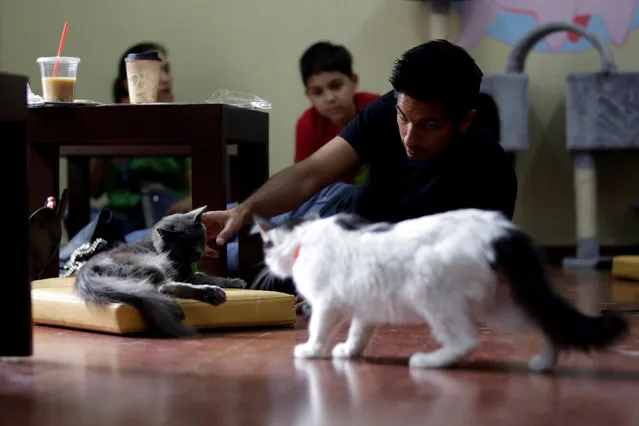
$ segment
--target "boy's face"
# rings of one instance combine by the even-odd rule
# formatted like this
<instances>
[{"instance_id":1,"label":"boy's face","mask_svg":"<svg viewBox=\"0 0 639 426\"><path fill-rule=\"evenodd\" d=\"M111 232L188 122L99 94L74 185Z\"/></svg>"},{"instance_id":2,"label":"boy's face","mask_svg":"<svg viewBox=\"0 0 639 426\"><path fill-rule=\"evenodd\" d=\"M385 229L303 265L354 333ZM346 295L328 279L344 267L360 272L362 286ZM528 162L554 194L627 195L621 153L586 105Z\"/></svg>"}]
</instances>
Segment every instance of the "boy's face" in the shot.
<instances>
[{"instance_id":1,"label":"boy's face","mask_svg":"<svg viewBox=\"0 0 639 426\"><path fill-rule=\"evenodd\" d=\"M408 158L418 161L426 161L432 158L449 144L459 133L465 133L475 117L477 111L471 110L465 118L456 123L444 110L440 104L422 102L402 93L398 93L396 106L397 120L400 135L406 151Z\"/></svg>"},{"instance_id":2,"label":"boy's face","mask_svg":"<svg viewBox=\"0 0 639 426\"><path fill-rule=\"evenodd\" d=\"M306 90L306 94L313 107L321 114L326 117L340 127L345 126L356 114L356 107L354 99L354 95L356 91L358 78L354 73L351 79L346 75L340 72L321 72L310 77L307 81Z\"/></svg>"}]
</instances>

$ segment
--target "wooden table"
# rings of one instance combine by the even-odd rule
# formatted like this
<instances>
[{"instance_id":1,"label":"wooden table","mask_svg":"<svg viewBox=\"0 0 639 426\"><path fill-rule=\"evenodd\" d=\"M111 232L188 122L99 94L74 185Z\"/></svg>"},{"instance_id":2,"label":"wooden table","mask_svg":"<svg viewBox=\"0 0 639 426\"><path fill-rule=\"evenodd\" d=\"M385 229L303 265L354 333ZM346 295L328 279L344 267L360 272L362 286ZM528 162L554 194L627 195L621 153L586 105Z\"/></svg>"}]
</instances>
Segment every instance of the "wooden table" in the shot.
<instances>
[{"instance_id":1,"label":"wooden table","mask_svg":"<svg viewBox=\"0 0 639 426\"><path fill-rule=\"evenodd\" d=\"M89 194L89 158L97 156L192 156L193 206L207 205L209 210L224 209L227 202L243 200L269 177L268 144L269 125L267 113L221 104L193 104L160 103L156 104L117 104L29 108L28 122L29 202L30 212L41 206L48 195L59 195L59 156L67 156L69 163L69 226L73 233L90 221ZM240 234L240 271L245 270L255 259L256 243L249 239L247 231ZM202 259L200 269L223 276L226 272L226 255L224 249L219 259ZM46 277L58 275L58 261L45 271Z\"/></svg>"},{"instance_id":2,"label":"wooden table","mask_svg":"<svg viewBox=\"0 0 639 426\"><path fill-rule=\"evenodd\" d=\"M4 266L2 292L0 299L0 356L31 356L33 351L32 337L31 300L29 270L28 233L28 220L30 212L27 205L27 167L26 124L27 118L26 95L27 77L20 75L13 75L0 72L0 140L3 146L4 164L1 170L4 197L6 204L2 214L5 231L5 241L12 241L4 248L11 253L8 258L10 262ZM9 231L18 234L17 238L9 238Z\"/></svg>"}]
</instances>

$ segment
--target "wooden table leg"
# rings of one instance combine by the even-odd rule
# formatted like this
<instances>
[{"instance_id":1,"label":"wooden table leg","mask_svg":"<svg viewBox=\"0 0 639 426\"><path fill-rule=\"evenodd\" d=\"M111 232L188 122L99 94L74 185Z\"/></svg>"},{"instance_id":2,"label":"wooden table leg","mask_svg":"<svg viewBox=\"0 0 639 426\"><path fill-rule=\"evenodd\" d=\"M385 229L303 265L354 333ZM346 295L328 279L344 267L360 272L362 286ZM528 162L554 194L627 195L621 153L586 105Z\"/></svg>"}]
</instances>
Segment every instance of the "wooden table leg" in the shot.
<instances>
[{"instance_id":1,"label":"wooden table leg","mask_svg":"<svg viewBox=\"0 0 639 426\"><path fill-rule=\"evenodd\" d=\"M42 143L40 144L29 144L28 153L28 175L29 189L28 193L29 203L29 214L44 206L49 196L59 197L59 145L52 143ZM44 269L41 279L59 276L59 258L55 256L52 262Z\"/></svg>"},{"instance_id":2,"label":"wooden table leg","mask_svg":"<svg viewBox=\"0 0 639 426\"><path fill-rule=\"evenodd\" d=\"M205 205L208 211L215 210L224 210L226 206L226 196L225 179L227 166L225 146L216 140L210 141L199 141L192 146L192 191L193 209ZM226 250L220 250L220 257L216 259L205 257L199 263L198 268L208 274L219 276L227 276L227 261ZM210 241L209 245L216 248L215 241Z\"/></svg>"},{"instance_id":3,"label":"wooden table leg","mask_svg":"<svg viewBox=\"0 0 639 426\"><path fill-rule=\"evenodd\" d=\"M28 203L26 125L27 116L26 97L26 77L0 73L0 140L2 140L5 158L11 163L1 169L2 180L6 183L4 190L8 205L3 214L5 225L11 228L19 237L10 243L10 253L3 275L3 288L0 300L0 357L9 356L29 356L33 354L31 297L29 271L28 219L29 215Z\"/></svg>"},{"instance_id":4,"label":"wooden table leg","mask_svg":"<svg viewBox=\"0 0 639 426\"><path fill-rule=\"evenodd\" d=\"M68 220L67 229L70 239L86 225L90 222L90 157L82 156L68 156L68 192L69 196L68 209Z\"/></svg>"},{"instance_id":5,"label":"wooden table leg","mask_svg":"<svg viewBox=\"0 0 639 426\"><path fill-rule=\"evenodd\" d=\"M269 177L269 171L268 144L255 144L247 143L238 145L236 164L237 175L231 178L238 181L239 191L239 197L238 202L244 200L262 185ZM252 280L254 275L258 272L255 265L261 260L263 255L262 248L262 242L259 236L252 236L249 232L251 228L247 226L242 229L238 236L238 244L239 260L238 271L240 276L245 279Z\"/></svg>"}]
</instances>

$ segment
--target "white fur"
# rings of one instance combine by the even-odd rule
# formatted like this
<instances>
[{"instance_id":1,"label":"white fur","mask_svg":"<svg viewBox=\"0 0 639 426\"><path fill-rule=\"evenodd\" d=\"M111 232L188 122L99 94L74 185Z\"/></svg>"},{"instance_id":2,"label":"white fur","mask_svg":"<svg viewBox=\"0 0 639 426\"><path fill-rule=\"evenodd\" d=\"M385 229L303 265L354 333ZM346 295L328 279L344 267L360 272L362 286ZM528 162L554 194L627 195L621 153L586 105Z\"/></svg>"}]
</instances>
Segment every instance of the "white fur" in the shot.
<instances>
[{"instance_id":1,"label":"white fur","mask_svg":"<svg viewBox=\"0 0 639 426\"><path fill-rule=\"evenodd\" d=\"M283 278L292 276L300 294L306 298L312 307L308 341L295 347L295 357L309 358L322 356L332 333L342 321L351 320L348 339L332 348L333 358L351 358L363 354L377 324L409 324L428 323L442 348L430 353L415 353L410 359L410 367L435 368L450 366L472 352L477 346L476 322L483 322L503 331L516 331L531 327L532 323L513 301L507 285L499 282L497 274L490 265L494 261L493 242L515 226L500 213L471 209L465 209L427 216L398 223L389 231L346 230L335 223L341 215L305 222L292 230L261 228L262 238L275 244L265 252L265 263L273 274ZM531 368L539 371L553 369L557 354L550 347L531 363ZM298 260L294 262L293 256L298 244L300 248Z\"/></svg>"}]
</instances>

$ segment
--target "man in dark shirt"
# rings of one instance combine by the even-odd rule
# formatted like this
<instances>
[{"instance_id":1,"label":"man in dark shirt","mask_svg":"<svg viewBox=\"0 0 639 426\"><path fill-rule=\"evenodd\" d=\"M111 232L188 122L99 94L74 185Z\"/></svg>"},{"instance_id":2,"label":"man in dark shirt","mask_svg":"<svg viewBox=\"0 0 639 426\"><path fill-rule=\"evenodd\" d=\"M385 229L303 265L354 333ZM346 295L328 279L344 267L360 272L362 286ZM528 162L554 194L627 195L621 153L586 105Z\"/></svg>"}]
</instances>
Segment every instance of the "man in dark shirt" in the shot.
<instances>
[{"instance_id":1,"label":"man in dark shirt","mask_svg":"<svg viewBox=\"0 0 639 426\"><path fill-rule=\"evenodd\" d=\"M512 218L517 192L517 180L509 158L497 141L483 127L472 123L477 113L475 108L483 75L473 59L464 49L444 40L434 40L406 51L396 62L389 80L394 89L367 106L333 139L308 158L279 172L243 202L227 210L204 213L203 220L209 234L220 246L244 225L250 224L254 214L280 221L316 210L324 217L340 212L354 212L374 221L396 221L462 208L477 208L500 211ZM341 178L357 169L363 163L370 164L367 182L359 186L340 183ZM288 288L278 284L269 288L282 291L295 291L290 284Z\"/></svg>"}]
</instances>

